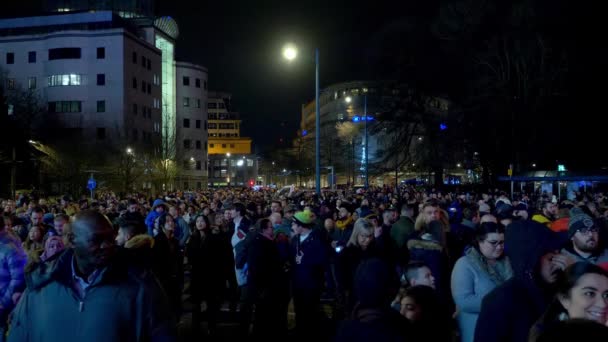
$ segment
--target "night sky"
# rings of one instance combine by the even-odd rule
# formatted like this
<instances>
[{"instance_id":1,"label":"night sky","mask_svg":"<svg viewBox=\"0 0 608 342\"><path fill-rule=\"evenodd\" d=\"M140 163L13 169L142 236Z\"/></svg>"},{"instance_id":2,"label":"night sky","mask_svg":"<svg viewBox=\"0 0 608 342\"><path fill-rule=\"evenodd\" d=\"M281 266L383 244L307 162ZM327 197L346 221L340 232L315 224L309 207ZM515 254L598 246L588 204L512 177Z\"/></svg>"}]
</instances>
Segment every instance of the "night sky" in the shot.
<instances>
[{"instance_id":1,"label":"night sky","mask_svg":"<svg viewBox=\"0 0 608 342\"><path fill-rule=\"evenodd\" d=\"M378 56L382 49L379 44L385 32L407 17L423 21L438 13L438 1L365 1L229 1L202 1L195 4L181 0L156 0L157 14L173 16L179 24L181 33L176 50L178 59L203 65L209 69L209 90L231 91L236 109L240 112L243 120L243 135L253 137L256 153L279 144L280 137L288 146L299 125L301 104L314 98L314 73L313 50L319 46L321 54L321 87L338 82L361 79L379 79L391 77L377 72ZM563 11L562 17L553 18L565 28L563 38L569 46L568 74L570 99L567 110L557 115L547 138L555 141L566 157L581 160L592 159L584 155L587 148L605 145L605 95L608 55L600 18L590 18L590 13L602 13L586 7L572 12ZM0 16L27 15L38 9L34 1L18 3L11 1L4 4ZM281 46L288 41L298 44L300 49L300 60L290 65L281 59ZM608 166L608 153L595 153L595 157ZM539 0L550 14L553 5L551 1Z\"/></svg>"}]
</instances>

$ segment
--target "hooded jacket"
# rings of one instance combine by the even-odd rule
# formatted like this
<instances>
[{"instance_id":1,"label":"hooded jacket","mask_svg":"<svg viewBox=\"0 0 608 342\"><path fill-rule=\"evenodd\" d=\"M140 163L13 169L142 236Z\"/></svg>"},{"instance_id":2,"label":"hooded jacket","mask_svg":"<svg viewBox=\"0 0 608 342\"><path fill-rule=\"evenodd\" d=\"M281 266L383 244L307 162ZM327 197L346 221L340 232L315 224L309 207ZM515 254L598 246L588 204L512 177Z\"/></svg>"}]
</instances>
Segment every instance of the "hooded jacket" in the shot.
<instances>
[{"instance_id":1,"label":"hooded jacket","mask_svg":"<svg viewBox=\"0 0 608 342\"><path fill-rule=\"evenodd\" d=\"M505 238L506 254L510 259L513 271L513 277L489 293L483 300L475 332L475 341L491 342L498 341L504 341L523 342L527 341L530 328L545 310L553 296L553 292L548 285L541 280L539 272L539 263L542 256L550 252L556 251L568 240L565 234L555 233L543 224L530 220L513 222L506 231Z\"/></svg>"},{"instance_id":2,"label":"hooded jacket","mask_svg":"<svg viewBox=\"0 0 608 342\"><path fill-rule=\"evenodd\" d=\"M109 266L102 270L99 275L87 289L83 298L74 290L72 274L73 250L69 249L57 257L39 265L30 273L26 275L27 288L15 309L8 339L9 342L56 341L68 342L77 341L175 341L175 332L166 298L154 277L148 272L134 268L121 256L117 256Z\"/></svg>"}]
</instances>

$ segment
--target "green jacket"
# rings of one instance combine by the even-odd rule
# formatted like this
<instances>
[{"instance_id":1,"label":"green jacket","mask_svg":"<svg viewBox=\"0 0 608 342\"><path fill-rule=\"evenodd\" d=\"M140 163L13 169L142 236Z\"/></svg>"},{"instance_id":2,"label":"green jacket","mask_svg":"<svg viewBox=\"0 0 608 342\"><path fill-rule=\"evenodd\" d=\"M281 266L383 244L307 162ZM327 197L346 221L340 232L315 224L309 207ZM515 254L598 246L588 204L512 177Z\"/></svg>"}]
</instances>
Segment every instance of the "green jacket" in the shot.
<instances>
[{"instance_id":1,"label":"green jacket","mask_svg":"<svg viewBox=\"0 0 608 342\"><path fill-rule=\"evenodd\" d=\"M395 243L398 249L400 249L406 245L408 237L412 235L415 230L415 226L414 221L410 218L406 216L400 216L399 220L392 225L391 232L391 237Z\"/></svg>"},{"instance_id":2,"label":"green jacket","mask_svg":"<svg viewBox=\"0 0 608 342\"><path fill-rule=\"evenodd\" d=\"M104 269L86 290L84 298L80 298L72 284L72 267L73 251L69 249L47 262L39 264L34 270L26 275L27 288L15 309L8 338L8 342L33 342L44 341L70 342L85 341L89 342L154 341L175 341L176 337L175 326L169 309L167 300L156 279L149 271L138 270L128 264L122 256L118 256L111 265Z\"/></svg>"}]
</instances>

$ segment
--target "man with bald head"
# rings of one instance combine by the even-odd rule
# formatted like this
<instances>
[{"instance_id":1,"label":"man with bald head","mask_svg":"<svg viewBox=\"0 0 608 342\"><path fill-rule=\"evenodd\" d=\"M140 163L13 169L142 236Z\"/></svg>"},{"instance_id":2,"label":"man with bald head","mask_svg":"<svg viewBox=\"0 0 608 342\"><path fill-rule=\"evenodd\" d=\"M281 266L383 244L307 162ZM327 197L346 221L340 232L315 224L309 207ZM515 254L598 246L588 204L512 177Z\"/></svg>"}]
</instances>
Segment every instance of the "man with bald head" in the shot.
<instances>
[{"instance_id":1,"label":"man with bald head","mask_svg":"<svg viewBox=\"0 0 608 342\"><path fill-rule=\"evenodd\" d=\"M84 210L75 215L68 237L72 247L50 261L37 265L26 277L27 288L15 310L8 341L166 341L175 341L175 329L166 298L157 282L150 272L139 269L129 263L116 248L112 226L108 219L98 212Z\"/></svg>"}]
</instances>

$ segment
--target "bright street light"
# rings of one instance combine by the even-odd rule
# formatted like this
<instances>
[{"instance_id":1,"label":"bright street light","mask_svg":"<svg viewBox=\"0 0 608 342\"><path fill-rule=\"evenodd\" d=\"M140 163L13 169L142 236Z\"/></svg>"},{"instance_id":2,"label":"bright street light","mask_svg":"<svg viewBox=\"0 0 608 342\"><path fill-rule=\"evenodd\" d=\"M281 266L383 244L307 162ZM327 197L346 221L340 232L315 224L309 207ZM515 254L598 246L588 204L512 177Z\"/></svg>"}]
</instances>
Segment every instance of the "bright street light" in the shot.
<instances>
[{"instance_id":1,"label":"bright street light","mask_svg":"<svg viewBox=\"0 0 608 342\"><path fill-rule=\"evenodd\" d=\"M230 152L226 153L227 158L228 157L232 156L231 155Z\"/></svg>"},{"instance_id":2,"label":"bright street light","mask_svg":"<svg viewBox=\"0 0 608 342\"><path fill-rule=\"evenodd\" d=\"M346 96L348 97L345 97L345 101L346 103L350 103L352 102L352 98L350 96Z\"/></svg>"},{"instance_id":3,"label":"bright street light","mask_svg":"<svg viewBox=\"0 0 608 342\"><path fill-rule=\"evenodd\" d=\"M319 77L319 50L317 47L314 52L315 72L315 171L316 189L315 191L317 195L321 196L320 165L320 100ZM297 56L297 49L295 45L291 44L286 44L283 48L283 56L290 61L294 60Z\"/></svg>"},{"instance_id":4,"label":"bright street light","mask_svg":"<svg viewBox=\"0 0 608 342\"><path fill-rule=\"evenodd\" d=\"M535 168L536 166L535 162L534 164L533 162L532 167Z\"/></svg>"},{"instance_id":5,"label":"bright street light","mask_svg":"<svg viewBox=\"0 0 608 342\"><path fill-rule=\"evenodd\" d=\"M292 44L286 44L283 48L282 53L284 58L289 61L293 61L297 56L297 48Z\"/></svg>"},{"instance_id":6,"label":"bright street light","mask_svg":"<svg viewBox=\"0 0 608 342\"><path fill-rule=\"evenodd\" d=\"M459 169L461 167L461 163L458 163L457 166Z\"/></svg>"},{"instance_id":7,"label":"bright street light","mask_svg":"<svg viewBox=\"0 0 608 342\"><path fill-rule=\"evenodd\" d=\"M130 148L127 148L126 151L127 154L130 154L134 151Z\"/></svg>"},{"instance_id":8,"label":"bright street light","mask_svg":"<svg viewBox=\"0 0 608 342\"><path fill-rule=\"evenodd\" d=\"M194 157L191 157L190 160L192 162L194 162L195 161Z\"/></svg>"},{"instance_id":9,"label":"bright street light","mask_svg":"<svg viewBox=\"0 0 608 342\"><path fill-rule=\"evenodd\" d=\"M244 161L242 159L237 161L237 166L241 167L242 166L244 165Z\"/></svg>"}]
</instances>

